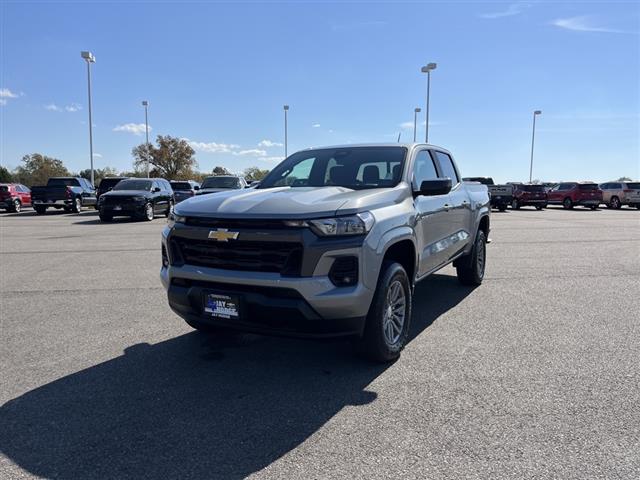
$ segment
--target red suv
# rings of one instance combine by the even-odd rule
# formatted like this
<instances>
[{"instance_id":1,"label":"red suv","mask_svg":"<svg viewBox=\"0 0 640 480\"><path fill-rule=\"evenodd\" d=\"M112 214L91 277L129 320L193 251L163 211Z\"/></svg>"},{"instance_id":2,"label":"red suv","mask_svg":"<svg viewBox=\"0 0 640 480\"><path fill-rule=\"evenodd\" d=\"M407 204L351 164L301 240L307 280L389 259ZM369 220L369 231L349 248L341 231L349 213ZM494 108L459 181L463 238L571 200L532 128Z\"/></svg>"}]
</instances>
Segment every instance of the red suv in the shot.
<instances>
[{"instance_id":1,"label":"red suv","mask_svg":"<svg viewBox=\"0 0 640 480\"><path fill-rule=\"evenodd\" d=\"M546 191L544 185L520 184L513 184L513 199L511 205L513 209L518 209L525 206L533 206L539 210L546 208L548 200Z\"/></svg>"},{"instance_id":2,"label":"red suv","mask_svg":"<svg viewBox=\"0 0 640 480\"><path fill-rule=\"evenodd\" d=\"M8 184L0 184L0 207L10 212L20 212L23 206L31 206L31 192L29 188L21 184L12 183Z\"/></svg>"},{"instance_id":3,"label":"red suv","mask_svg":"<svg viewBox=\"0 0 640 480\"><path fill-rule=\"evenodd\" d=\"M596 183L588 182L565 182L557 185L547 193L549 204L556 204L561 205L566 209L570 209L577 204L595 210L603 200L603 192Z\"/></svg>"}]
</instances>

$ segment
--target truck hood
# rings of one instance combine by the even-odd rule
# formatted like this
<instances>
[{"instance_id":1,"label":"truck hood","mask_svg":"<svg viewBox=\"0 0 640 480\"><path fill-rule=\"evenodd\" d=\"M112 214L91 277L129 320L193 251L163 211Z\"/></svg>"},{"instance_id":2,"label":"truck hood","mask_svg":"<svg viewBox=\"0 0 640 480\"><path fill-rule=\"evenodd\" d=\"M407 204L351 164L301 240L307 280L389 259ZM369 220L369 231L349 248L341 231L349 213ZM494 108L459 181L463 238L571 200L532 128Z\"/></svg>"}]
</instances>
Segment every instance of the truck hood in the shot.
<instances>
[{"instance_id":1,"label":"truck hood","mask_svg":"<svg viewBox=\"0 0 640 480\"><path fill-rule=\"evenodd\" d=\"M267 189L250 189L232 190L209 195L200 195L181 202L175 209L177 215L192 216L230 218L244 217L249 218L286 218L290 219L313 218L353 213L375 207L379 205L402 201L402 188L387 189L353 190L342 187L280 187Z\"/></svg>"}]
</instances>

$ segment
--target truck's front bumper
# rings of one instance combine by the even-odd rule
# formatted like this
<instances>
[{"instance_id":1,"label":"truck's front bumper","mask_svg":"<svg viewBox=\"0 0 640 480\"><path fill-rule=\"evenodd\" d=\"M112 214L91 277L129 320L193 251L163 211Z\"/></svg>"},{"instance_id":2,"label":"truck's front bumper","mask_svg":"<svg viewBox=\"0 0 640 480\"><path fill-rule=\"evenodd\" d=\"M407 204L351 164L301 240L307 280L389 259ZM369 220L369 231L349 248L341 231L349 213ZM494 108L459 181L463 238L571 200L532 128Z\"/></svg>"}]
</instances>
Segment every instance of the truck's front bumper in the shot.
<instances>
[{"instance_id":1,"label":"truck's front bumper","mask_svg":"<svg viewBox=\"0 0 640 480\"><path fill-rule=\"evenodd\" d=\"M161 269L161 279L167 291L169 304L173 311L186 320L231 328L243 331L286 336L324 337L358 335L362 332L373 292L361 284L351 287L336 288L326 276L287 278L274 273L246 272L236 272L185 265L181 267L168 266ZM211 317L204 312L204 296L211 293L234 296L240 300L240 318L231 320Z\"/></svg>"}]
</instances>

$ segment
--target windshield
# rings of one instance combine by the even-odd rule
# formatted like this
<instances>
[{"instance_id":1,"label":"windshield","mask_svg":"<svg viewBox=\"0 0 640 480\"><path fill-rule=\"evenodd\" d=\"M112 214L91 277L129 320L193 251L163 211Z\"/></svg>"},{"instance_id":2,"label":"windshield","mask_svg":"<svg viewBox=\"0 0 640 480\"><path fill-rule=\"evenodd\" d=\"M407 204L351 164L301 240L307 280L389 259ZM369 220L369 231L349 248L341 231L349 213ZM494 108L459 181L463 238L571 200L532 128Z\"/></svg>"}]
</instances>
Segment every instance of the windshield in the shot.
<instances>
[{"instance_id":1,"label":"windshield","mask_svg":"<svg viewBox=\"0 0 640 480\"><path fill-rule=\"evenodd\" d=\"M52 178L47 181L47 186L79 186L79 181L75 178Z\"/></svg>"},{"instance_id":2,"label":"windshield","mask_svg":"<svg viewBox=\"0 0 640 480\"><path fill-rule=\"evenodd\" d=\"M147 191L151 189L152 182L148 180L123 180L116 185L112 190L142 190Z\"/></svg>"},{"instance_id":3,"label":"windshield","mask_svg":"<svg viewBox=\"0 0 640 480\"><path fill-rule=\"evenodd\" d=\"M218 176L216 177L209 177L205 179L203 183L201 188L205 189L209 188L213 188L232 189L239 188L239 179L236 177L232 177Z\"/></svg>"},{"instance_id":4,"label":"windshield","mask_svg":"<svg viewBox=\"0 0 640 480\"><path fill-rule=\"evenodd\" d=\"M598 189L598 185L596 184L583 184L579 185L579 190L589 191L596 190Z\"/></svg>"},{"instance_id":5,"label":"windshield","mask_svg":"<svg viewBox=\"0 0 640 480\"><path fill-rule=\"evenodd\" d=\"M354 189L389 188L397 185L400 181L407 151L406 147L397 147L349 147L334 149L309 150L296 153L288 158L273 169L257 188L261 189L286 186L293 187L313 187L338 186Z\"/></svg>"},{"instance_id":6,"label":"windshield","mask_svg":"<svg viewBox=\"0 0 640 480\"><path fill-rule=\"evenodd\" d=\"M190 190L192 189L192 185L188 182L171 182L172 189L175 191L176 190Z\"/></svg>"}]
</instances>

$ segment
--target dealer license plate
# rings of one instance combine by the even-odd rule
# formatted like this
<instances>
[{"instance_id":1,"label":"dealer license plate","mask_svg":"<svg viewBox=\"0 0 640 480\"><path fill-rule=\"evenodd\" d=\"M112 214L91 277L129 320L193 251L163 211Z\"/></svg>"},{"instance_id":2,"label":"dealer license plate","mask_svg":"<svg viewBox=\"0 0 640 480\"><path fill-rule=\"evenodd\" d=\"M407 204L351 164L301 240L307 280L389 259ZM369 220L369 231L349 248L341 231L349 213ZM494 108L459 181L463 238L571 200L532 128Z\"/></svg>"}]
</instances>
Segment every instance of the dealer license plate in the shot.
<instances>
[{"instance_id":1,"label":"dealer license plate","mask_svg":"<svg viewBox=\"0 0 640 480\"><path fill-rule=\"evenodd\" d=\"M214 317L226 319L239 319L240 304L239 297L220 294L210 293L204 295L204 313Z\"/></svg>"}]
</instances>

